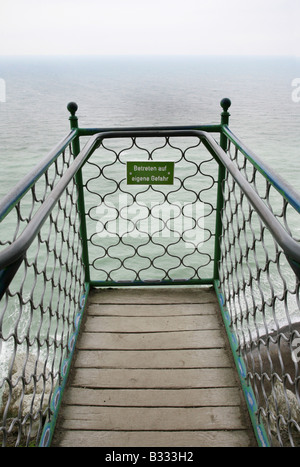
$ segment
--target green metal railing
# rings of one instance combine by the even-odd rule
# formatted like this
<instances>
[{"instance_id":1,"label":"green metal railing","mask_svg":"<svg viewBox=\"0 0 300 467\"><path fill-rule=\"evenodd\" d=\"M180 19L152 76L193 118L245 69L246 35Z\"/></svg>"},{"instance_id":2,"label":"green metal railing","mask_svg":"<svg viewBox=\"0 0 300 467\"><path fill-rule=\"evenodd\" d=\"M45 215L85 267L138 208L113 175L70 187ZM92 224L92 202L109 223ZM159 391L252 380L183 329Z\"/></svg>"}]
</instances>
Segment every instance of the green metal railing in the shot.
<instances>
[{"instance_id":1,"label":"green metal railing","mask_svg":"<svg viewBox=\"0 0 300 467\"><path fill-rule=\"evenodd\" d=\"M0 383L0 435L3 446L50 445L90 287L160 286L214 286L259 445L300 446L300 423L298 357L300 353L299 312L300 240L297 236L300 207L300 197L240 141L228 128L230 100L222 99L221 125L143 128L79 128L76 114L77 104L69 103L71 132L0 204L1 237L0 242L0 348L1 352Z\"/></svg>"}]
</instances>

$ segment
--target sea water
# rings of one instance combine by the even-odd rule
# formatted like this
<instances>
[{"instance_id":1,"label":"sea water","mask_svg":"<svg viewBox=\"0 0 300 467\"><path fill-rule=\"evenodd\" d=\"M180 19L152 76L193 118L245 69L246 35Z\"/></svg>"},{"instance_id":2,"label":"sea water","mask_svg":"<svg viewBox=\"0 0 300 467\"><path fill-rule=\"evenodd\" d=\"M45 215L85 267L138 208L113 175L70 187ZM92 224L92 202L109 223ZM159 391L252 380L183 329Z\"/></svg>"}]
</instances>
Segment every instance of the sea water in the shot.
<instances>
[{"instance_id":1,"label":"sea water","mask_svg":"<svg viewBox=\"0 0 300 467\"><path fill-rule=\"evenodd\" d=\"M204 123L219 123L221 109L219 103L224 96L232 100L230 126L245 143L276 171L280 173L297 190L300 164L300 103L292 96L297 96L293 82L300 74L300 58L263 57L199 57L195 56L175 57L45 57L25 56L20 57L0 57L0 77L5 83L5 97L0 103L0 193L1 197L49 151L69 130L67 103L71 101L77 102L79 109L77 113L81 127L100 127L174 125L184 125Z\"/></svg>"}]
</instances>

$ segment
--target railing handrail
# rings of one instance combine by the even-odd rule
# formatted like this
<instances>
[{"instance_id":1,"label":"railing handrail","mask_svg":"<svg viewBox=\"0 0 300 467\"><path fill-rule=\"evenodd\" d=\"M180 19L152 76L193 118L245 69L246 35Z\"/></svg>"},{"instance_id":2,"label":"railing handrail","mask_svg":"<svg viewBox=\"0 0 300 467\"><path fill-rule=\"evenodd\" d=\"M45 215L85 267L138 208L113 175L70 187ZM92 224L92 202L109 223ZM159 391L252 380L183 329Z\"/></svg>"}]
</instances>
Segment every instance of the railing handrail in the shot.
<instances>
[{"instance_id":1,"label":"railing handrail","mask_svg":"<svg viewBox=\"0 0 300 467\"><path fill-rule=\"evenodd\" d=\"M197 130L149 130L145 131L114 131L95 134L87 143L71 165L67 170L18 238L4 250L0 254L0 271L12 264L25 254L26 251L33 241L62 193L68 184L77 172L84 164L105 138L137 137L175 137L194 136L200 138L205 146L216 160L220 163L224 165L244 192L250 202L285 253L290 259L300 264L300 244L291 237L253 189L224 151L209 133Z\"/></svg>"},{"instance_id":2,"label":"railing handrail","mask_svg":"<svg viewBox=\"0 0 300 467\"><path fill-rule=\"evenodd\" d=\"M210 133L222 133L222 124L194 124L192 125L174 125L170 126L166 125L162 126L153 126L131 127L110 127L102 128L98 127L92 128L78 128L78 136L93 136L100 133L122 132L127 134L133 132L142 132L146 133L156 131L156 132L167 131L174 131L178 132L185 131L202 131Z\"/></svg>"}]
</instances>

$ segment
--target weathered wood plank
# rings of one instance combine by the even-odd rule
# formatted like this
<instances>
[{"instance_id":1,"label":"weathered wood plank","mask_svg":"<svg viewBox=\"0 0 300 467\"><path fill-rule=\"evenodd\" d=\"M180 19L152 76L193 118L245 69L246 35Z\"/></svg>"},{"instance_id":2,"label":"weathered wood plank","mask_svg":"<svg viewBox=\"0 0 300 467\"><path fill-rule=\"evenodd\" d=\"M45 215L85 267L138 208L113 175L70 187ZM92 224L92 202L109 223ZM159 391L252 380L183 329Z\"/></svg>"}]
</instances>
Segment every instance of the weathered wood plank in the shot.
<instances>
[{"instance_id":1,"label":"weathered wood plank","mask_svg":"<svg viewBox=\"0 0 300 467\"><path fill-rule=\"evenodd\" d=\"M216 298L214 290L210 287L205 287L201 288L195 287L159 287L157 288L153 287L138 289L140 288L126 288L120 289L109 289L91 290L89 297L89 303L97 303L124 304L128 303L147 304L166 304L170 303L174 304L179 303L216 303Z\"/></svg>"},{"instance_id":2,"label":"weathered wood plank","mask_svg":"<svg viewBox=\"0 0 300 467\"><path fill-rule=\"evenodd\" d=\"M135 389L94 389L79 387L70 387L65 398L64 403L70 405L107 406L148 407L193 407L216 406L239 406L241 403L241 397L239 389L235 387L208 388L192 389L147 389L143 390Z\"/></svg>"},{"instance_id":3,"label":"weathered wood plank","mask_svg":"<svg viewBox=\"0 0 300 467\"><path fill-rule=\"evenodd\" d=\"M204 369L168 369L160 370L152 369L146 370L142 369L129 369L127 370L121 369L77 368L72 381L72 386L79 386L97 388L190 388L221 387L236 386L236 376L232 368Z\"/></svg>"},{"instance_id":4,"label":"weathered wood plank","mask_svg":"<svg viewBox=\"0 0 300 467\"><path fill-rule=\"evenodd\" d=\"M74 364L74 368L82 367L87 368L212 368L231 367L231 360L226 352L222 349L215 349L167 350L147 351L143 350L108 351L98 350L82 350L78 352Z\"/></svg>"},{"instance_id":5,"label":"weathered wood plank","mask_svg":"<svg viewBox=\"0 0 300 467\"><path fill-rule=\"evenodd\" d=\"M248 431L243 430L221 431L175 431L169 432L133 431L129 432L119 431L91 431L63 430L58 432L56 438L59 438L59 445L62 447L76 447L80 446L91 447L126 447L130 446L141 447L220 447L249 447L254 446L253 440L249 435Z\"/></svg>"},{"instance_id":6,"label":"weathered wood plank","mask_svg":"<svg viewBox=\"0 0 300 467\"><path fill-rule=\"evenodd\" d=\"M88 312L90 316L144 316L173 316L217 314L218 307L216 303L195 303L191 304L187 303L182 306L182 304L159 304L155 305L151 304L122 304L122 307L118 304L105 304L91 303L88 309Z\"/></svg>"},{"instance_id":7,"label":"weathered wood plank","mask_svg":"<svg viewBox=\"0 0 300 467\"><path fill-rule=\"evenodd\" d=\"M145 408L123 407L96 407L69 405L65 407L64 416L61 427L64 429L97 430L124 430L128 431L145 430L156 431L171 430L206 430L243 429L244 425L243 418L240 407L216 407L194 408Z\"/></svg>"},{"instance_id":8,"label":"weathered wood plank","mask_svg":"<svg viewBox=\"0 0 300 467\"><path fill-rule=\"evenodd\" d=\"M138 349L142 350L177 349L217 348L225 348L225 343L223 333L218 330L210 330L206 331L192 331L151 333L131 334L109 333L83 333L78 340L77 349L101 349L129 350Z\"/></svg>"},{"instance_id":9,"label":"weathered wood plank","mask_svg":"<svg viewBox=\"0 0 300 467\"><path fill-rule=\"evenodd\" d=\"M83 329L85 332L112 332L116 333L155 332L171 331L204 330L208 329L213 330L219 329L219 321L215 315L209 315L203 316L182 316L160 317L135 317L105 316L90 316Z\"/></svg>"}]
</instances>

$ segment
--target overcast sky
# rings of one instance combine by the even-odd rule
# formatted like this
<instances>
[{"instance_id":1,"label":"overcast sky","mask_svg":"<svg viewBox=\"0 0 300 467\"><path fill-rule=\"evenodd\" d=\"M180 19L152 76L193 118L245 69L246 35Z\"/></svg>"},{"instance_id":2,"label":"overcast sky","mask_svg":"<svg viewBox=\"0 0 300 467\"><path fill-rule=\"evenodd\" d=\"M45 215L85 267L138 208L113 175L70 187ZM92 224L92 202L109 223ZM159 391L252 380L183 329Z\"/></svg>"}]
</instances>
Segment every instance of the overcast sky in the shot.
<instances>
[{"instance_id":1,"label":"overcast sky","mask_svg":"<svg viewBox=\"0 0 300 467\"><path fill-rule=\"evenodd\" d=\"M21 54L179 54L256 55L300 55L299 27L300 19L300 0L66 0L0 0L0 55Z\"/></svg>"}]
</instances>

